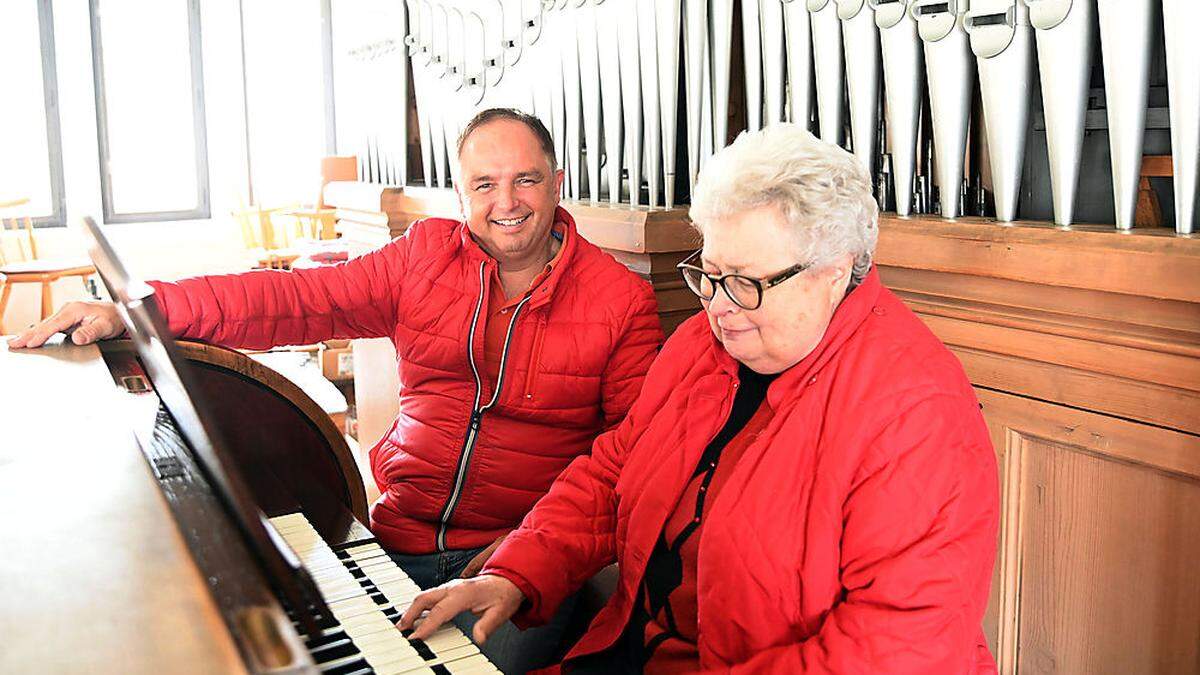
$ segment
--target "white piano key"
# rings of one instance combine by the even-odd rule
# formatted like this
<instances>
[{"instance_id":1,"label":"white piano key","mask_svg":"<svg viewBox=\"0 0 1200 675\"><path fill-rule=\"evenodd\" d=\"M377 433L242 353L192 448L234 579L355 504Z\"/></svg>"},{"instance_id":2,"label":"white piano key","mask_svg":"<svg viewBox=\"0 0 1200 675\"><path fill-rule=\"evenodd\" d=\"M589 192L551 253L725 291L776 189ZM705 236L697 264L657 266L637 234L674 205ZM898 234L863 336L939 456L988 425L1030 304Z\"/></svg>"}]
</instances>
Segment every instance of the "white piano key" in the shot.
<instances>
[{"instance_id":1,"label":"white piano key","mask_svg":"<svg viewBox=\"0 0 1200 675\"><path fill-rule=\"evenodd\" d=\"M964 22L978 66L992 180L998 221L1009 222L1016 219L1028 123L1030 92L1033 63L1033 29L1029 22L1027 7L1014 0L973 0Z\"/></svg>"},{"instance_id":2,"label":"white piano key","mask_svg":"<svg viewBox=\"0 0 1200 675\"><path fill-rule=\"evenodd\" d=\"M1152 35L1159 19L1159 4L1154 0L1097 0L1106 96L1116 224L1119 229L1132 229L1142 165Z\"/></svg>"},{"instance_id":3,"label":"white piano key","mask_svg":"<svg viewBox=\"0 0 1200 675\"><path fill-rule=\"evenodd\" d=\"M746 98L747 129L754 132L762 127L763 86L762 81L762 39L759 3L755 0L742 0L741 5L743 60L745 77L744 81Z\"/></svg>"},{"instance_id":4,"label":"white piano key","mask_svg":"<svg viewBox=\"0 0 1200 675\"><path fill-rule=\"evenodd\" d=\"M758 0L761 39L764 111L764 126L784 120L785 82L784 24L783 14L784 10L781 0Z\"/></svg>"},{"instance_id":5,"label":"white piano key","mask_svg":"<svg viewBox=\"0 0 1200 675\"><path fill-rule=\"evenodd\" d=\"M1200 25L1200 3L1195 0L1163 0L1163 4L1171 128L1176 218L1176 231L1184 235L1196 232L1198 215L1197 200L1200 195L1200 75L1200 40L1196 40L1196 32Z\"/></svg>"},{"instance_id":6,"label":"white piano key","mask_svg":"<svg viewBox=\"0 0 1200 675\"><path fill-rule=\"evenodd\" d=\"M819 131L821 139L827 142L839 145L843 144L844 94L842 36L840 21L837 15L837 8L833 0L807 0L807 6L810 13L816 85Z\"/></svg>"},{"instance_id":7,"label":"white piano key","mask_svg":"<svg viewBox=\"0 0 1200 675\"><path fill-rule=\"evenodd\" d=\"M674 187L676 160L676 142L678 107L678 91L680 32L680 0L655 0L659 83L659 106L661 117L661 130L662 146L661 163L663 167L665 206L671 209L674 205Z\"/></svg>"},{"instance_id":8,"label":"white piano key","mask_svg":"<svg viewBox=\"0 0 1200 675\"><path fill-rule=\"evenodd\" d=\"M866 5L865 0L836 0L838 16L842 24L847 86L849 94L851 132L853 152L869 173L874 170L876 153L875 142L878 126L878 107L880 56L879 38L873 12Z\"/></svg>"},{"instance_id":9,"label":"white piano key","mask_svg":"<svg viewBox=\"0 0 1200 675\"><path fill-rule=\"evenodd\" d=\"M427 663L417 650L402 636L398 630L393 630L386 642L381 642L364 649L360 647L364 659L375 670L377 674L387 672L402 672L423 667L427 667Z\"/></svg>"},{"instance_id":10,"label":"white piano key","mask_svg":"<svg viewBox=\"0 0 1200 675\"><path fill-rule=\"evenodd\" d=\"M929 88L936 163L936 176L942 217L952 219L959 215L960 196L963 183L966 145L975 68L966 33L958 26L964 3L960 0L914 0L910 10L917 22L919 34L924 43L927 78Z\"/></svg>"},{"instance_id":11,"label":"white piano key","mask_svg":"<svg viewBox=\"0 0 1200 675\"><path fill-rule=\"evenodd\" d=\"M587 192L590 202L595 203L600 199L601 143L600 65L595 8L592 0L584 0L573 10L576 16L577 48L579 59L579 75L587 165Z\"/></svg>"},{"instance_id":12,"label":"white piano key","mask_svg":"<svg viewBox=\"0 0 1200 675\"><path fill-rule=\"evenodd\" d=\"M710 0L709 11L710 24L709 28L712 70L711 75L713 142L713 152L725 147L728 136L728 111L730 82L733 0Z\"/></svg>"},{"instance_id":13,"label":"white piano key","mask_svg":"<svg viewBox=\"0 0 1200 675\"><path fill-rule=\"evenodd\" d=\"M489 673L496 673L500 671L484 657L480 655L457 660L451 663L443 664L445 668L456 675L481 675Z\"/></svg>"},{"instance_id":14,"label":"white piano key","mask_svg":"<svg viewBox=\"0 0 1200 675\"><path fill-rule=\"evenodd\" d=\"M640 49L636 16L636 0L605 0L617 4L621 17L619 24L619 61L624 120L625 152L625 163L629 177L629 197L631 205L636 206L640 203L639 193L642 175L643 133Z\"/></svg>"},{"instance_id":15,"label":"white piano key","mask_svg":"<svg viewBox=\"0 0 1200 675\"><path fill-rule=\"evenodd\" d=\"M875 12L876 23L879 28L887 105L887 130L891 148L893 180L898 215L907 216L911 214L916 170L918 133L924 86L924 61L922 43L918 34L916 22L908 11L907 0L869 0Z\"/></svg>"},{"instance_id":16,"label":"white piano key","mask_svg":"<svg viewBox=\"0 0 1200 675\"><path fill-rule=\"evenodd\" d=\"M789 120L811 130L814 84L812 47L811 20L807 7L806 0L784 0L783 5L783 13L787 56L788 102L790 109Z\"/></svg>"},{"instance_id":17,"label":"white piano key","mask_svg":"<svg viewBox=\"0 0 1200 675\"><path fill-rule=\"evenodd\" d=\"M1080 165L1091 68L1096 6L1094 0L1020 0L1026 4L1035 33L1046 129L1053 206L1056 224L1072 225Z\"/></svg>"},{"instance_id":18,"label":"white piano key","mask_svg":"<svg viewBox=\"0 0 1200 675\"><path fill-rule=\"evenodd\" d=\"M684 0L682 9L684 22L685 90L688 148L689 186L693 189L700 169L703 98L704 92L705 63L707 59L708 25L707 0Z\"/></svg>"},{"instance_id":19,"label":"white piano key","mask_svg":"<svg viewBox=\"0 0 1200 675\"><path fill-rule=\"evenodd\" d=\"M596 0L595 14L600 64L600 88L602 105L605 164L610 204L618 204L621 196L622 160L624 147L623 120L619 42L619 23L622 19L619 3L609 0Z\"/></svg>"}]
</instances>

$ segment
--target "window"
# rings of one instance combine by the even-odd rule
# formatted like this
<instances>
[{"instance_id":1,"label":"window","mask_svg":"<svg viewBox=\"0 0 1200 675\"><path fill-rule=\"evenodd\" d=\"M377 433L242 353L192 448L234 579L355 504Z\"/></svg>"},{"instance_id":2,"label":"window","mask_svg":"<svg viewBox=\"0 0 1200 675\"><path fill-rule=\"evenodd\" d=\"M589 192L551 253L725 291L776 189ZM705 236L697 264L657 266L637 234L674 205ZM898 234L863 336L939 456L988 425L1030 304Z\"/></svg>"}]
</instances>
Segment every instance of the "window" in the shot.
<instances>
[{"instance_id":1,"label":"window","mask_svg":"<svg viewBox=\"0 0 1200 675\"><path fill-rule=\"evenodd\" d=\"M333 151L331 140L333 124L329 93L329 0L255 0L242 3L247 139L253 202L268 206L315 202L318 198L321 158Z\"/></svg>"},{"instance_id":2,"label":"window","mask_svg":"<svg viewBox=\"0 0 1200 675\"><path fill-rule=\"evenodd\" d=\"M28 67L0 67L0 95L4 121L0 126L0 201L21 197L30 198L29 211L36 225L62 225L66 222L61 138L57 96L53 19L50 0L0 3L0 64L30 64Z\"/></svg>"},{"instance_id":3,"label":"window","mask_svg":"<svg viewBox=\"0 0 1200 675\"><path fill-rule=\"evenodd\" d=\"M209 218L210 206L198 0L160 0L153 2L129 0L91 0L93 70L96 86L102 196L105 222L129 222Z\"/></svg>"}]
</instances>

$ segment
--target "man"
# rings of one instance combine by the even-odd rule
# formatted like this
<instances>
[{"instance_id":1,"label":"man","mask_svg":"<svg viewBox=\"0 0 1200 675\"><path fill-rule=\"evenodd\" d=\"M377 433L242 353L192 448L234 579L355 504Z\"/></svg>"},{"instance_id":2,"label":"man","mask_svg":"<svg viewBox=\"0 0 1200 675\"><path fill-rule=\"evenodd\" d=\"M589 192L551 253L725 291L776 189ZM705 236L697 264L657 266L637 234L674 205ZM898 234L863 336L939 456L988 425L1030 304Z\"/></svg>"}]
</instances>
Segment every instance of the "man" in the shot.
<instances>
[{"instance_id":1,"label":"man","mask_svg":"<svg viewBox=\"0 0 1200 675\"><path fill-rule=\"evenodd\" d=\"M243 348L312 343L331 338L390 337L397 349L400 386L399 414L390 431L370 452L372 472L382 493L371 509L371 530L417 583L428 588L459 576L472 576L574 457L588 451L595 436L620 421L635 398L662 337L650 286L577 234L572 218L558 204L563 175L556 167L551 136L537 118L513 110L495 109L482 112L466 126L458 145L462 176L457 190L466 222L430 218L413 224L403 237L376 251L340 265L287 272L262 271L152 283L171 330L179 336ZM108 303L73 303L10 341L10 348L37 347L57 331L68 331L77 345L122 334L115 308ZM486 652L505 672L524 672L554 655L569 606L547 627L519 634L511 624L487 641ZM464 614L461 625L469 630L475 619Z\"/></svg>"}]
</instances>

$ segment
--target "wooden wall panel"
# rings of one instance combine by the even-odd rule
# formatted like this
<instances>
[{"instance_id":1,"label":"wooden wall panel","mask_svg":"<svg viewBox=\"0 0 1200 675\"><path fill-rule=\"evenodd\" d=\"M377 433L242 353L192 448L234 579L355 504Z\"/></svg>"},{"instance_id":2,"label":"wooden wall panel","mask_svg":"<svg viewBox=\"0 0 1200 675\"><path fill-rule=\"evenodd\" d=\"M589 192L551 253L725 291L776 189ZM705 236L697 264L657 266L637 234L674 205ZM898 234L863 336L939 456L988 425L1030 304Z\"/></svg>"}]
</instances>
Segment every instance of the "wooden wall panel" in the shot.
<instances>
[{"instance_id":1,"label":"wooden wall panel","mask_svg":"<svg viewBox=\"0 0 1200 675\"><path fill-rule=\"evenodd\" d=\"M1200 659L1200 536L1200 437L983 389L978 391L1002 468L1004 522L992 601L986 626L1002 672L1041 673L1194 673Z\"/></svg>"},{"instance_id":2,"label":"wooden wall panel","mask_svg":"<svg viewBox=\"0 0 1200 675\"><path fill-rule=\"evenodd\" d=\"M979 396L1001 467L1002 523L991 601L983 626L1003 673L1200 673L1200 406L1200 240L1159 230L1118 233L1098 228L1059 229L1043 225L1003 226L970 218L951 223L932 218L902 219L884 215L876 260L883 279L960 359Z\"/></svg>"}]
</instances>

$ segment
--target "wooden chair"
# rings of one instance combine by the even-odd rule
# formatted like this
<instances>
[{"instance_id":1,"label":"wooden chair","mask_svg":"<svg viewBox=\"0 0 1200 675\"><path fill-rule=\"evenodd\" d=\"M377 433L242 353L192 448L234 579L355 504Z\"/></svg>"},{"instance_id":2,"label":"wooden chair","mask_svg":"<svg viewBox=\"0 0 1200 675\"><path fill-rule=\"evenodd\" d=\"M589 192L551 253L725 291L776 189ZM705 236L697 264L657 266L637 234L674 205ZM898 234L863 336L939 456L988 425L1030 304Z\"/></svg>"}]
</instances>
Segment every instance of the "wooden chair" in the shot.
<instances>
[{"instance_id":1,"label":"wooden chair","mask_svg":"<svg viewBox=\"0 0 1200 675\"><path fill-rule=\"evenodd\" d=\"M41 297L40 318L45 319L53 312L52 283L66 277L79 277L89 293L88 278L96 273L95 267L85 259L40 259L31 216L19 211L20 207L28 208L29 199L21 198L9 201L0 201L0 333L4 333L3 319L13 286L17 284L32 283L41 284ZM15 255L9 255L9 251L15 251Z\"/></svg>"},{"instance_id":2,"label":"wooden chair","mask_svg":"<svg viewBox=\"0 0 1200 675\"><path fill-rule=\"evenodd\" d=\"M1163 227L1165 224L1159 199L1150 182L1150 177L1170 177L1174 176L1172 155L1145 155L1143 159L1138 198L1135 209L1135 227Z\"/></svg>"},{"instance_id":3,"label":"wooden chair","mask_svg":"<svg viewBox=\"0 0 1200 675\"><path fill-rule=\"evenodd\" d=\"M266 209L258 207L247 207L231 212L241 227L244 244L248 250L255 251L259 257L255 268L278 269L289 269L299 254L289 248L286 229L279 231L273 218L282 212L283 208Z\"/></svg>"}]
</instances>

